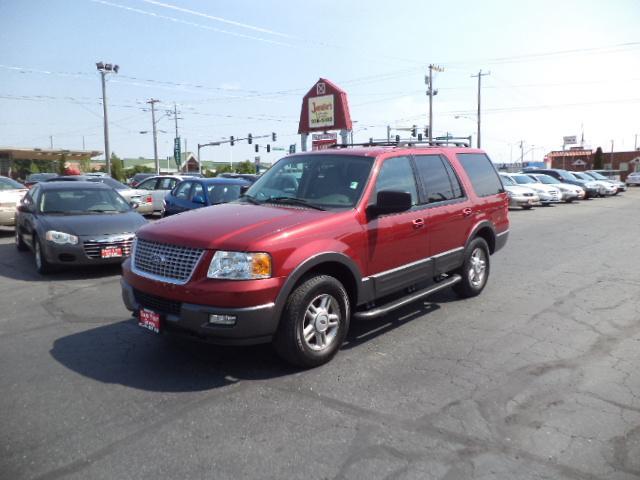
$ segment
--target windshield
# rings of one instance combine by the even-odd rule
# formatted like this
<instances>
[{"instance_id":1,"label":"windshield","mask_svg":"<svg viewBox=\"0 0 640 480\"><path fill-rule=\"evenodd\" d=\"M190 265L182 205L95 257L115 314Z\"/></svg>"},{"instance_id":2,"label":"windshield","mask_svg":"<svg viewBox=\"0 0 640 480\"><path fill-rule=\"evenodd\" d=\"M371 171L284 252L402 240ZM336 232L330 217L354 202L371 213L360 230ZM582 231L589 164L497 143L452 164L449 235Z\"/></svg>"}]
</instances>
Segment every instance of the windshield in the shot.
<instances>
[{"instance_id":1,"label":"windshield","mask_svg":"<svg viewBox=\"0 0 640 480\"><path fill-rule=\"evenodd\" d=\"M357 204L368 178L374 158L359 156L327 155L286 156L279 161L250 187L243 199L255 203L283 203L322 209L333 208L352 208Z\"/></svg>"},{"instance_id":2,"label":"windshield","mask_svg":"<svg viewBox=\"0 0 640 480\"><path fill-rule=\"evenodd\" d=\"M516 183L521 184L526 184L537 183L527 175L520 174L522 175L513 175L512 177L515 181Z\"/></svg>"},{"instance_id":3,"label":"windshield","mask_svg":"<svg viewBox=\"0 0 640 480\"><path fill-rule=\"evenodd\" d=\"M503 176L501 175L500 177L502 181L503 185L510 186L514 186L517 184L509 177Z\"/></svg>"},{"instance_id":4,"label":"windshield","mask_svg":"<svg viewBox=\"0 0 640 480\"><path fill-rule=\"evenodd\" d=\"M585 173L572 172L572 173L576 178L587 181L593 181L593 178L589 177L590 176L583 174Z\"/></svg>"},{"instance_id":5,"label":"windshield","mask_svg":"<svg viewBox=\"0 0 640 480\"><path fill-rule=\"evenodd\" d=\"M38 173L34 174L30 174L26 179L26 181L33 182L37 182L52 178L57 176L57 174L51 173Z\"/></svg>"},{"instance_id":6,"label":"windshield","mask_svg":"<svg viewBox=\"0 0 640 480\"><path fill-rule=\"evenodd\" d=\"M127 189L131 188L114 179L109 177L96 177L94 178L89 178L88 181L103 183L117 190L121 190Z\"/></svg>"},{"instance_id":7,"label":"windshield","mask_svg":"<svg viewBox=\"0 0 640 480\"><path fill-rule=\"evenodd\" d=\"M26 188L21 184L14 180L10 178L0 178L0 190L5 190L22 189Z\"/></svg>"},{"instance_id":8,"label":"windshield","mask_svg":"<svg viewBox=\"0 0 640 480\"><path fill-rule=\"evenodd\" d=\"M56 214L94 214L123 213L131 210L129 204L118 194L114 190L102 188L87 188L85 189L66 189L47 190L42 193L39 200L39 211L43 213Z\"/></svg>"},{"instance_id":9,"label":"windshield","mask_svg":"<svg viewBox=\"0 0 640 480\"><path fill-rule=\"evenodd\" d=\"M608 178L604 176L597 172L586 172L588 175L596 179L601 180L609 180Z\"/></svg>"},{"instance_id":10,"label":"windshield","mask_svg":"<svg viewBox=\"0 0 640 480\"><path fill-rule=\"evenodd\" d=\"M207 187L207 195L211 204L216 204L229 202L239 198L242 185L236 184L209 184Z\"/></svg>"},{"instance_id":11,"label":"windshield","mask_svg":"<svg viewBox=\"0 0 640 480\"><path fill-rule=\"evenodd\" d=\"M542 174L535 177L542 183L545 184L560 184L561 182L555 178L548 175L544 175Z\"/></svg>"},{"instance_id":12,"label":"windshield","mask_svg":"<svg viewBox=\"0 0 640 480\"><path fill-rule=\"evenodd\" d=\"M573 175L569 172L562 170L558 170L558 172L563 179L571 181L574 181L578 179L577 177Z\"/></svg>"}]
</instances>

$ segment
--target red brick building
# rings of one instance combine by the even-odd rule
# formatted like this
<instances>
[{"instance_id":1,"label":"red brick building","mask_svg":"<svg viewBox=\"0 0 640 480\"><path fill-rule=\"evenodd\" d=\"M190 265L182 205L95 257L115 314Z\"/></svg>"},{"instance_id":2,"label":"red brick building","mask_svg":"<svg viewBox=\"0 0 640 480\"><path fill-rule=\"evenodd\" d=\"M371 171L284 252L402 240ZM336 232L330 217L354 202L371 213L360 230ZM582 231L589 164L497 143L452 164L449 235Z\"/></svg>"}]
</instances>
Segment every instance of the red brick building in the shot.
<instances>
[{"instance_id":1,"label":"red brick building","mask_svg":"<svg viewBox=\"0 0 640 480\"><path fill-rule=\"evenodd\" d=\"M578 148L564 151L553 151L547 154L544 162L552 168L557 168L576 171L580 171L589 170L594 168L595 150ZM640 149L635 151L613 152L603 152L603 164L602 169L620 171L621 180L625 180L629 173L636 171L640 171Z\"/></svg>"}]
</instances>

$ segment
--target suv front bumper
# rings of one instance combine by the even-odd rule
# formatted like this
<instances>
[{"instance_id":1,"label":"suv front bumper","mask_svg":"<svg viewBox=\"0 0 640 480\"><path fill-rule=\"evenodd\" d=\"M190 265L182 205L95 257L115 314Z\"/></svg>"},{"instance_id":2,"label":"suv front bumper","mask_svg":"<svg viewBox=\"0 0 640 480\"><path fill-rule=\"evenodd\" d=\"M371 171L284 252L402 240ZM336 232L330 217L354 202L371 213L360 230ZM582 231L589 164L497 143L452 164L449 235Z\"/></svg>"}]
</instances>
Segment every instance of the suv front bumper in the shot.
<instances>
[{"instance_id":1,"label":"suv front bumper","mask_svg":"<svg viewBox=\"0 0 640 480\"><path fill-rule=\"evenodd\" d=\"M248 307L228 308L171 301L135 290L124 278L121 278L122 297L127 309L137 316L140 309L146 308L157 313L161 316L161 332L185 336L210 343L222 345L247 345L271 342L278 325L278 319L276 315L274 303ZM211 323L209 320L211 315L231 315L237 318L234 325L219 325Z\"/></svg>"}]
</instances>

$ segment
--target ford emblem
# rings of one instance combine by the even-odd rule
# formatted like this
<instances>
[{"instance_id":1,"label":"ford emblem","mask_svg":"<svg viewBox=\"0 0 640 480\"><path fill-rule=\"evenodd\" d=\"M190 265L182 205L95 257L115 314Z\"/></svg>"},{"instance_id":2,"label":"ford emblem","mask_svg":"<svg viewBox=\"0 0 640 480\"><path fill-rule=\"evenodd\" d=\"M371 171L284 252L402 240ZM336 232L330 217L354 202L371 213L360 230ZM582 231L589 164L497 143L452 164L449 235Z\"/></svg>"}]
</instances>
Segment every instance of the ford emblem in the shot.
<instances>
[{"instance_id":1,"label":"ford emblem","mask_svg":"<svg viewBox=\"0 0 640 480\"><path fill-rule=\"evenodd\" d=\"M151 262L156 265L162 265L166 263L166 259L163 255L159 254L154 254L151 258Z\"/></svg>"}]
</instances>

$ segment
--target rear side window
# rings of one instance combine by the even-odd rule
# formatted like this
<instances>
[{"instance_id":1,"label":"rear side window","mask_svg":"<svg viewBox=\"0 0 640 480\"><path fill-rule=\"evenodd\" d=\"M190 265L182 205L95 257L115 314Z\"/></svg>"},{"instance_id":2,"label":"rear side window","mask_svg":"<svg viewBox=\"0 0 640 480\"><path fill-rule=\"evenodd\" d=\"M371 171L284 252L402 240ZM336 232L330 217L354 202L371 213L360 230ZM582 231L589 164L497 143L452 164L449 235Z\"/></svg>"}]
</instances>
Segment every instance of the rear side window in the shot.
<instances>
[{"instance_id":1,"label":"rear side window","mask_svg":"<svg viewBox=\"0 0 640 480\"><path fill-rule=\"evenodd\" d=\"M431 203L443 201L452 200L463 197L461 186L451 167L445 159L438 155L418 155L414 157L419 178L425 192L427 202Z\"/></svg>"},{"instance_id":2,"label":"rear side window","mask_svg":"<svg viewBox=\"0 0 640 480\"><path fill-rule=\"evenodd\" d=\"M457 154L457 158L469 177L476 194L480 197L488 196L503 192L503 187L498 175L491 161L485 154L469 153Z\"/></svg>"},{"instance_id":3,"label":"rear side window","mask_svg":"<svg viewBox=\"0 0 640 480\"><path fill-rule=\"evenodd\" d=\"M178 185L178 186L175 191L174 194L176 198L181 199L187 200L189 196L189 194L192 184L192 182L186 181Z\"/></svg>"}]
</instances>

